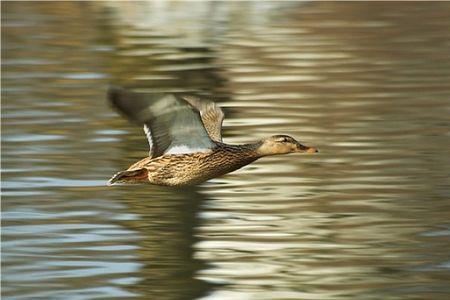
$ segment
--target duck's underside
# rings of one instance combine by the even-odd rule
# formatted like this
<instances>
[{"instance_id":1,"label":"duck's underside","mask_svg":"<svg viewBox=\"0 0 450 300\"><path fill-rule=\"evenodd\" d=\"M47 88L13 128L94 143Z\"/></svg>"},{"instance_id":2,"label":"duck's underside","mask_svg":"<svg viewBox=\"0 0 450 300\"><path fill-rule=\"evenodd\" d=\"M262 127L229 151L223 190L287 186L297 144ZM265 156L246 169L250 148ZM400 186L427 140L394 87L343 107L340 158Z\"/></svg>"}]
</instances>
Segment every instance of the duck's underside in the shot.
<instances>
[{"instance_id":1,"label":"duck's underside","mask_svg":"<svg viewBox=\"0 0 450 300\"><path fill-rule=\"evenodd\" d=\"M116 174L109 180L109 184L113 184L120 183L125 184L148 183L171 186L195 185L238 169L256 160L257 157L246 155L238 155L233 152L221 149L207 153L194 153L178 155L167 155L155 158L145 158L129 167L126 171L122 171Z\"/></svg>"}]
</instances>

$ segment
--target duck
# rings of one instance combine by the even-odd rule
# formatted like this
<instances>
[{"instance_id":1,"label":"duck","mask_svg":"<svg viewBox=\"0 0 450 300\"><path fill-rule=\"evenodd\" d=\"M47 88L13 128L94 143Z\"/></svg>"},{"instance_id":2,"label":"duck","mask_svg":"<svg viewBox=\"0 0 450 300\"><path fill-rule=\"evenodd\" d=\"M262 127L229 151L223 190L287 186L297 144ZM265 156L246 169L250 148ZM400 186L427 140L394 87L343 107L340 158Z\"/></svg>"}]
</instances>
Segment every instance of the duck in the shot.
<instances>
[{"instance_id":1,"label":"duck","mask_svg":"<svg viewBox=\"0 0 450 300\"><path fill-rule=\"evenodd\" d=\"M177 93L173 94L147 93L135 92L122 87L113 86L108 89L107 98L112 106L132 122L143 127L149 146L149 156L133 164L127 169L117 173L110 178L107 185L146 183L173 187L197 185L209 180L237 170L265 156L279 155L291 153L317 153L318 149L304 145L289 135L275 135L250 143L237 145L224 143L222 139L222 125L224 117L224 111L212 100L197 96Z\"/></svg>"}]
</instances>

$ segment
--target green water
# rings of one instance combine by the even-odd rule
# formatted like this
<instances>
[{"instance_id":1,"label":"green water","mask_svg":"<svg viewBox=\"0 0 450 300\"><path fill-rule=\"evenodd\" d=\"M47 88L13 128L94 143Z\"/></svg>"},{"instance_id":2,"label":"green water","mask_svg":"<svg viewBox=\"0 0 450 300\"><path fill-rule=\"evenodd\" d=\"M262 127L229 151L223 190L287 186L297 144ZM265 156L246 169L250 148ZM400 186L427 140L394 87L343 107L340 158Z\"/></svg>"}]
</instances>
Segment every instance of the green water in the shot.
<instances>
[{"instance_id":1,"label":"green water","mask_svg":"<svg viewBox=\"0 0 450 300\"><path fill-rule=\"evenodd\" d=\"M450 3L424 3L246 2L2 2L2 296L6 299L200 299L204 300L241 299L448 299L450 295L450 118ZM110 83L161 92L182 91L210 96L225 109L224 140L230 143L244 143L275 134L289 134L321 151L319 155L288 155L263 159L241 170L191 189L173 189L154 186L105 187L108 177L147 155L147 142L142 131L117 115L105 102L105 90Z\"/></svg>"}]
</instances>

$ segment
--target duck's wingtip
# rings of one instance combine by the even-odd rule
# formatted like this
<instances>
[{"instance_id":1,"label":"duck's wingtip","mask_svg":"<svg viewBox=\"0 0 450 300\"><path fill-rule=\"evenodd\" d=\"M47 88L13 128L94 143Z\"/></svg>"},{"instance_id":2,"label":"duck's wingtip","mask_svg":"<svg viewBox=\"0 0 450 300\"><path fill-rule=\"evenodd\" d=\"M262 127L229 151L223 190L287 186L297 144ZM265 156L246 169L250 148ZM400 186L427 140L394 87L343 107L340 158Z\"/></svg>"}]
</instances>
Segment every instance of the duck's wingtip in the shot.
<instances>
[{"instance_id":1,"label":"duck's wingtip","mask_svg":"<svg viewBox=\"0 0 450 300\"><path fill-rule=\"evenodd\" d=\"M118 180L122 177L123 171L119 172L118 172L111 177L107 182L107 186L111 186L116 185Z\"/></svg>"},{"instance_id":2,"label":"duck's wingtip","mask_svg":"<svg viewBox=\"0 0 450 300\"><path fill-rule=\"evenodd\" d=\"M146 168L141 168L141 169L121 171L115 174L107 183L108 186L125 184L136 183L144 182L147 180L147 176L148 172Z\"/></svg>"},{"instance_id":3,"label":"duck's wingtip","mask_svg":"<svg viewBox=\"0 0 450 300\"><path fill-rule=\"evenodd\" d=\"M115 183L112 179L114 178L112 178L106 182L106 186L110 187L111 186L115 185Z\"/></svg>"},{"instance_id":4,"label":"duck's wingtip","mask_svg":"<svg viewBox=\"0 0 450 300\"><path fill-rule=\"evenodd\" d=\"M114 99L121 94L125 90L122 86L114 85L108 85L107 88L106 92L107 98L110 102L114 102Z\"/></svg>"}]
</instances>

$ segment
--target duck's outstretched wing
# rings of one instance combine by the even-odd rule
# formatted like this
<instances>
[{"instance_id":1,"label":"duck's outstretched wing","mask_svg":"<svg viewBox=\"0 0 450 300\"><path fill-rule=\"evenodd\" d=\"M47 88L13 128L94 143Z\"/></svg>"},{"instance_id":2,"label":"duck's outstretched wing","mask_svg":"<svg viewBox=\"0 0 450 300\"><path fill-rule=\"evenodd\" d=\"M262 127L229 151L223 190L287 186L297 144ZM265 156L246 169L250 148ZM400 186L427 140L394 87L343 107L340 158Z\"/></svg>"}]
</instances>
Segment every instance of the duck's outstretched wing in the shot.
<instances>
[{"instance_id":1,"label":"duck's outstretched wing","mask_svg":"<svg viewBox=\"0 0 450 300\"><path fill-rule=\"evenodd\" d=\"M128 91L122 88L113 87L108 90L108 98L111 103L115 107L129 119L134 122L143 126L149 142L150 148L150 157L154 158L166 154L180 154L207 151L215 146L208 134L203 124L199 111L184 100L178 96L168 94L136 93Z\"/></svg>"},{"instance_id":2,"label":"duck's outstretched wing","mask_svg":"<svg viewBox=\"0 0 450 300\"><path fill-rule=\"evenodd\" d=\"M182 95L181 97L194 107L199 110L202 121L205 128L212 140L222 142L222 135L221 133L222 129L222 125L224 117L224 114L221 108L211 101L206 99L188 95Z\"/></svg>"}]
</instances>

